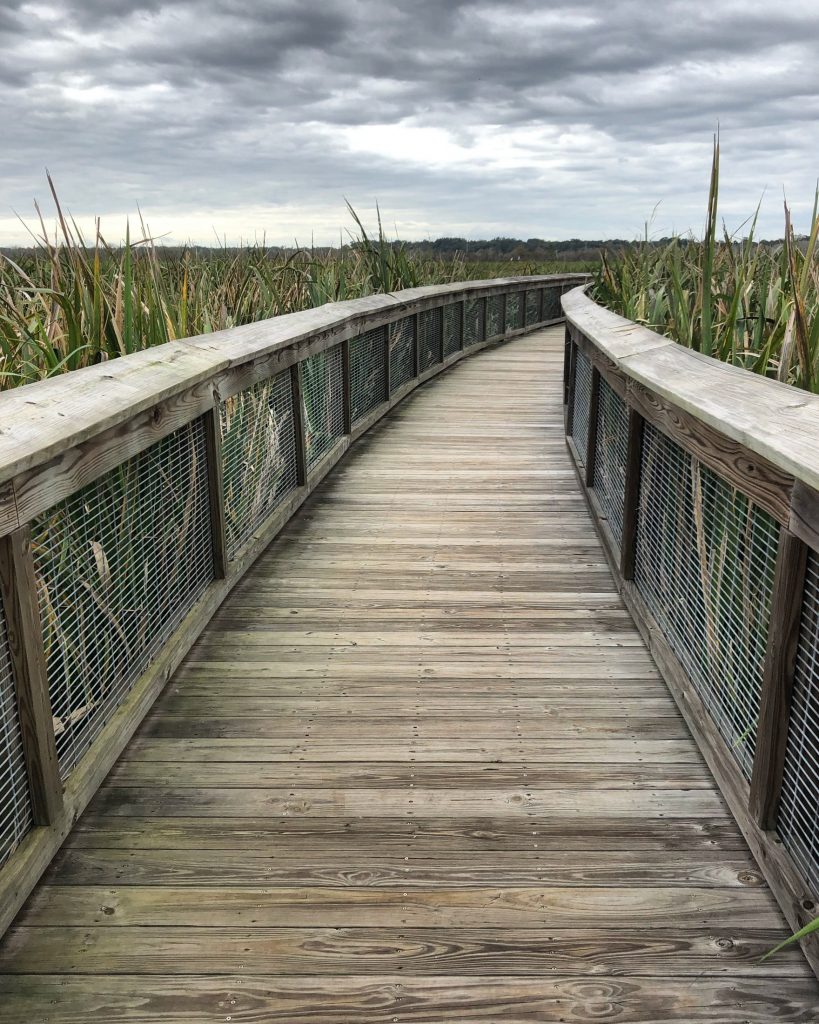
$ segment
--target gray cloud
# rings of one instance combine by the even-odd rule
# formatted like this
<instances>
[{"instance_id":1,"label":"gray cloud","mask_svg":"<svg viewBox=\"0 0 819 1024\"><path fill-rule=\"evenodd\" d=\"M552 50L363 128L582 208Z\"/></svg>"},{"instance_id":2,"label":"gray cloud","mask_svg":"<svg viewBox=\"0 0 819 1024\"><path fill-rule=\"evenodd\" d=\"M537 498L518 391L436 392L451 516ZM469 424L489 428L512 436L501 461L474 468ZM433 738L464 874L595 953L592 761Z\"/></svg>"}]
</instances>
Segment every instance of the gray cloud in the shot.
<instances>
[{"instance_id":1,"label":"gray cloud","mask_svg":"<svg viewBox=\"0 0 819 1024\"><path fill-rule=\"evenodd\" d=\"M345 220L343 197L368 210L377 201L405 235L450 233L567 236L633 235L658 200L657 231L696 228L702 219L712 130L721 123L724 159L722 208L730 226L752 211L764 187L772 193L761 226L770 235L781 231L779 197L784 186L799 216L808 211L816 173L811 136L819 108L819 7L796 1L785 10L755 0L650 4L642 0L570 0L566 3L409 0L388 4L367 0L142 0L8 0L0 10L0 131L0 235L19 237L11 209L28 215L33 195L44 195L44 167L51 168L67 206L80 218L99 214L117 226L139 204L173 236L210 235L210 225L232 238L266 229L270 238L310 237L330 241Z\"/></svg>"}]
</instances>

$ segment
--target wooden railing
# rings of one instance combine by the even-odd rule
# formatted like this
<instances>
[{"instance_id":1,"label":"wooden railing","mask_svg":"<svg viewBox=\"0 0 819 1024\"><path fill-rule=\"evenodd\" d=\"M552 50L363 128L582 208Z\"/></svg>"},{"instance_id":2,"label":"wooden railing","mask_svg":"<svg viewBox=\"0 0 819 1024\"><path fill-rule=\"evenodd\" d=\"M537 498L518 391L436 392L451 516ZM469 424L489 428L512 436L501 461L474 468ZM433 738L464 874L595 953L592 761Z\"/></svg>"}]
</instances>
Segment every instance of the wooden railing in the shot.
<instances>
[{"instance_id":1,"label":"wooden railing","mask_svg":"<svg viewBox=\"0 0 819 1024\"><path fill-rule=\"evenodd\" d=\"M793 929L818 916L819 876L819 397L702 356L599 307L579 287L562 298L567 320L564 394L568 445L620 590ZM819 972L819 941L814 936L802 942L813 970Z\"/></svg>"},{"instance_id":2,"label":"wooden railing","mask_svg":"<svg viewBox=\"0 0 819 1024\"><path fill-rule=\"evenodd\" d=\"M335 304L153 349L0 395L0 934L5 929L163 686L233 585L358 437L421 383L488 344L561 320L560 295L583 279L583 274L494 280L416 289Z\"/></svg>"}]
</instances>

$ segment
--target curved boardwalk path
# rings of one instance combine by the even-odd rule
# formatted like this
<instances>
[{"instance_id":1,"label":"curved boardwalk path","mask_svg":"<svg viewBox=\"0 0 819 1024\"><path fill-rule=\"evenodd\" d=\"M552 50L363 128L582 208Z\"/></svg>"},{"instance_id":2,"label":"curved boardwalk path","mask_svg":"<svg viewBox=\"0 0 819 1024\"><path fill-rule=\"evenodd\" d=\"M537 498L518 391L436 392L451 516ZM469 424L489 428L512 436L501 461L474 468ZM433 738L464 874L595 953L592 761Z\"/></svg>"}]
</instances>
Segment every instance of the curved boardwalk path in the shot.
<instances>
[{"instance_id":1,"label":"curved boardwalk path","mask_svg":"<svg viewBox=\"0 0 819 1024\"><path fill-rule=\"evenodd\" d=\"M292 1024L555 1022L814 1022L819 1019L818 987L795 949L760 967L757 956L786 934L784 923L615 590L565 452L561 408L562 329L552 328L468 360L417 393L359 445L227 601L157 704L0 949L0 1021L281 1022Z\"/></svg>"}]
</instances>

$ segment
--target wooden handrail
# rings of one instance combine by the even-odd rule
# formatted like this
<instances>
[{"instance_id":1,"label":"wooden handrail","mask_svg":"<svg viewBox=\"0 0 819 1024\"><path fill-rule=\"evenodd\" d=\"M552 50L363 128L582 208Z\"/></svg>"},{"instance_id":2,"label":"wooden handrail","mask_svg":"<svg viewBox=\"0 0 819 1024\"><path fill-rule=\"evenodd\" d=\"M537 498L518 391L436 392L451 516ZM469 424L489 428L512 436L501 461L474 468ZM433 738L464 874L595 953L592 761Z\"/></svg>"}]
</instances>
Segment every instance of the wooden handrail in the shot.
<instances>
[{"instance_id":1,"label":"wooden handrail","mask_svg":"<svg viewBox=\"0 0 819 1024\"><path fill-rule=\"evenodd\" d=\"M628 421L622 502L623 534L620 545L614 540L596 491L595 449L582 461L573 440L568 447L618 585L762 870L794 930L800 928L819 913L819 899L776 831L776 812L782 789L789 726L790 700L800 634L806 558L819 552L819 397L691 351L596 304L580 287L562 296L569 345L564 363L567 436L571 434L576 396L573 384L577 351L590 361L594 380L605 380L621 401ZM703 466L779 524L772 579L765 653L760 662L759 716L755 726L753 767L748 778L688 669L682 639L667 635L634 577L645 455L645 423L687 453L696 480ZM605 444L591 420L596 418L596 393L593 387L587 441L590 446ZM819 975L819 940L813 936L803 943L808 960ZM698 614L696 602L682 594L678 600L691 616ZM735 647L750 643L749 636L732 637ZM645 497L647 507L658 500L650 488ZM671 508L670 519L677 534L681 529ZM804 794L808 807L816 794Z\"/></svg>"}]
</instances>

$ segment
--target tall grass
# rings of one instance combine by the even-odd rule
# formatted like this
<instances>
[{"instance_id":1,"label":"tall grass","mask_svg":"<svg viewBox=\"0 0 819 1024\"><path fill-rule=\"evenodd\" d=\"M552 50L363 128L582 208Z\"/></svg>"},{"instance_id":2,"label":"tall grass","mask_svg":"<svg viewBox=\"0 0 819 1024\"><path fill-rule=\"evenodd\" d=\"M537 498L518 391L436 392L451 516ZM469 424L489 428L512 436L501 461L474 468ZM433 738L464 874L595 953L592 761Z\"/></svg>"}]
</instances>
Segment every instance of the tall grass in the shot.
<instances>
[{"instance_id":1,"label":"tall grass","mask_svg":"<svg viewBox=\"0 0 819 1024\"><path fill-rule=\"evenodd\" d=\"M756 240L758 209L746 224L747 235L736 239L718 224L719 144L715 139L705 229L702 240L676 237L663 248L649 244L648 237L613 259L603 254L592 293L598 301L628 318L644 324L694 350L744 368L813 391L819 391L819 267L816 254L819 194L815 196L808 238L796 239L787 203L784 212L784 240L776 245Z\"/></svg>"},{"instance_id":2,"label":"tall grass","mask_svg":"<svg viewBox=\"0 0 819 1024\"><path fill-rule=\"evenodd\" d=\"M86 238L75 220L64 211L49 178L56 214L56 234L50 235L41 216L32 247L12 256L0 253L0 389L6 389L187 336L198 335L294 311L374 293L491 275L528 273L540 268L511 261L490 266L453 257L447 259L410 253L403 246L387 239L378 214L378 237L371 237L352 206L353 230L349 243L336 250L301 249L287 254L256 243L236 249L166 248L156 244L140 218L138 233L128 230L124 245L109 245L98 220L92 238Z\"/></svg>"}]
</instances>

